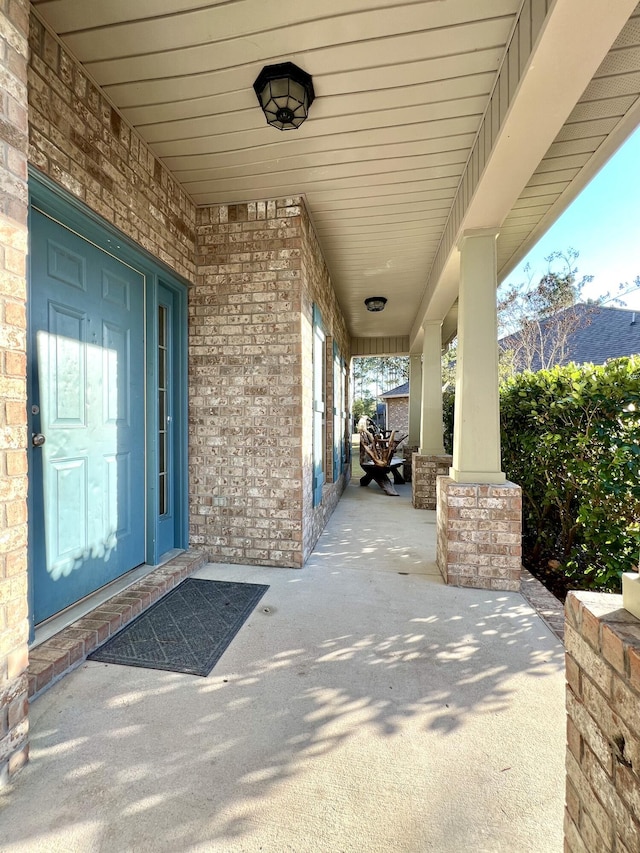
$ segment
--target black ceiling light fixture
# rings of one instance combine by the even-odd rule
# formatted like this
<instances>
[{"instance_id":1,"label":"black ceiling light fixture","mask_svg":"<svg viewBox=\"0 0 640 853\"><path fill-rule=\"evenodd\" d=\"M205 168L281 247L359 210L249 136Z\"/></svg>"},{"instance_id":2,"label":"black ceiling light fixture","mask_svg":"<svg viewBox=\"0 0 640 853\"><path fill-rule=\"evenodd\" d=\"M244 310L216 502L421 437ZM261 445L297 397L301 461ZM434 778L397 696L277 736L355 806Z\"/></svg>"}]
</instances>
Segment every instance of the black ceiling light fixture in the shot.
<instances>
[{"instance_id":1,"label":"black ceiling light fixture","mask_svg":"<svg viewBox=\"0 0 640 853\"><path fill-rule=\"evenodd\" d=\"M374 312L378 312L383 310L387 302L387 298L380 296L370 297L364 300L364 303L368 311Z\"/></svg>"},{"instance_id":2,"label":"black ceiling light fixture","mask_svg":"<svg viewBox=\"0 0 640 853\"><path fill-rule=\"evenodd\" d=\"M287 62L263 67L254 84L254 89L269 124L281 130L296 129L307 119L309 108L315 97L312 79L310 75L291 62Z\"/></svg>"}]
</instances>

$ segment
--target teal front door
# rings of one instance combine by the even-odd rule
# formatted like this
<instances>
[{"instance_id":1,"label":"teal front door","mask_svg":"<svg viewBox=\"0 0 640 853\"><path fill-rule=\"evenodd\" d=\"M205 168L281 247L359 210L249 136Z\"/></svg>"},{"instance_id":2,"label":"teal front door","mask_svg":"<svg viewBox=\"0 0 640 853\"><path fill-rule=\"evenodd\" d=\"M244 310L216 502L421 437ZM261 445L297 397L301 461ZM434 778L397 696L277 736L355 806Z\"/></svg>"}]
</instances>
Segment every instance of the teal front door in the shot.
<instances>
[{"instance_id":1,"label":"teal front door","mask_svg":"<svg viewBox=\"0 0 640 853\"><path fill-rule=\"evenodd\" d=\"M144 275L32 208L30 279L30 409L32 442L30 480L32 514L30 536L34 622L39 623L145 561L145 410Z\"/></svg>"}]
</instances>

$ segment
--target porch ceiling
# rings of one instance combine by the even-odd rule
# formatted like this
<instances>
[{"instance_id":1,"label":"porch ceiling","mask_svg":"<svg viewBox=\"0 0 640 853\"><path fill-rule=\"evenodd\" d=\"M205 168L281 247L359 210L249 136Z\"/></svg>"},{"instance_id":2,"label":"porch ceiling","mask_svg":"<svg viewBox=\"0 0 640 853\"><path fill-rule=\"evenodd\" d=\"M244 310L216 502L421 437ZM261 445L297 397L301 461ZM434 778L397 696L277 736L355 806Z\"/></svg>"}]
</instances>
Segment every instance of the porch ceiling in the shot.
<instances>
[{"instance_id":1,"label":"porch ceiling","mask_svg":"<svg viewBox=\"0 0 640 853\"><path fill-rule=\"evenodd\" d=\"M640 9L628 0L605 4L597 0L496 0L322 0L299 0L295 3L255 0L115 0L103 4L80 0L32 0L36 13L70 50L196 202L205 205L304 194L352 337L407 336L418 342L423 317L448 317L446 329L455 327L455 241L462 228L501 226L497 258L501 276L506 275L640 121ZM300 130L281 133L266 124L251 87L262 66L292 60L312 75L317 98ZM362 300L371 295L388 296L384 314L367 313Z\"/></svg>"}]
</instances>

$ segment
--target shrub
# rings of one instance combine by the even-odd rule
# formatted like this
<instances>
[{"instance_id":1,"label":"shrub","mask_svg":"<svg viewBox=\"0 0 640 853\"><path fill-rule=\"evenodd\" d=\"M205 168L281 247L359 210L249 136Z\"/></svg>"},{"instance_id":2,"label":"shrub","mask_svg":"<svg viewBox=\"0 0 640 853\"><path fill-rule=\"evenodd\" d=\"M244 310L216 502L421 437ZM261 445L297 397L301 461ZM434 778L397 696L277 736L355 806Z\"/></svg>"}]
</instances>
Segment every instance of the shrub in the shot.
<instances>
[{"instance_id":1,"label":"shrub","mask_svg":"<svg viewBox=\"0 0 640 853\"><path fill-rule=\"evenodd\" d=\"M506 381L501 388L502 461L507 477L521 486L523 497L523 548L526 562L533 567L553 560L574 587L619 591L621 573L637 563L640 538L640 357L617 359L602 366L572 364L536 373L525 372Z\"/></svg>"},{"instance_id":2,"label":"shrub","mask_svg":"<svg viewBox=\"0 0 640 853\"><path fill-rule=\"evenodd\" d=\"M453 388L448 388L443 394L443 427L444 425L443 441L445 452L450 455L453 451L453 434L454 414L455 394Z\"/></svg>"}]
</instances>

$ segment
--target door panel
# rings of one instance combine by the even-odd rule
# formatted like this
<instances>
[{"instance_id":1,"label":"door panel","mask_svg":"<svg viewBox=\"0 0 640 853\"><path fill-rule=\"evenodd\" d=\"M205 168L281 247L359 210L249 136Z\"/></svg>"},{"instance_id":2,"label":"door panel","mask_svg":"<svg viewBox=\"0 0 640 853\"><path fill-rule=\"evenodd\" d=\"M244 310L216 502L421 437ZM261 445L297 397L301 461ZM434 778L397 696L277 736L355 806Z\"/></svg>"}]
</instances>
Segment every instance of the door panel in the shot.
<instances>
[{"instance_id":1,"label":"door panel","mask_svg":"<svg viewBox=\"0 0 640 853\"><path fill-rule=\"evenodd\" d=\"M40 622L145 561L144 380L144 276L38 212L32 210L30 350L32 432L45 435L45 445L33 448L30 484L34 517L30 532L32 555L35 623Z\"/></svg>"},{"instance_id":2,"label":"door panel","mask_svg":"<svg viewBox=\"0 0 640 853\"><path fill-rule=\"evenodd\" d=\"M58 461L53 459L48 466L50 514L52 524L49 537L50 552L49 557L52 577L57 580L63 572L66 565L73 562L76 554L82 554L87 550L89 524L87 514L87 470L86 459L68 459Z\"/></svg>"}]
</instances>

